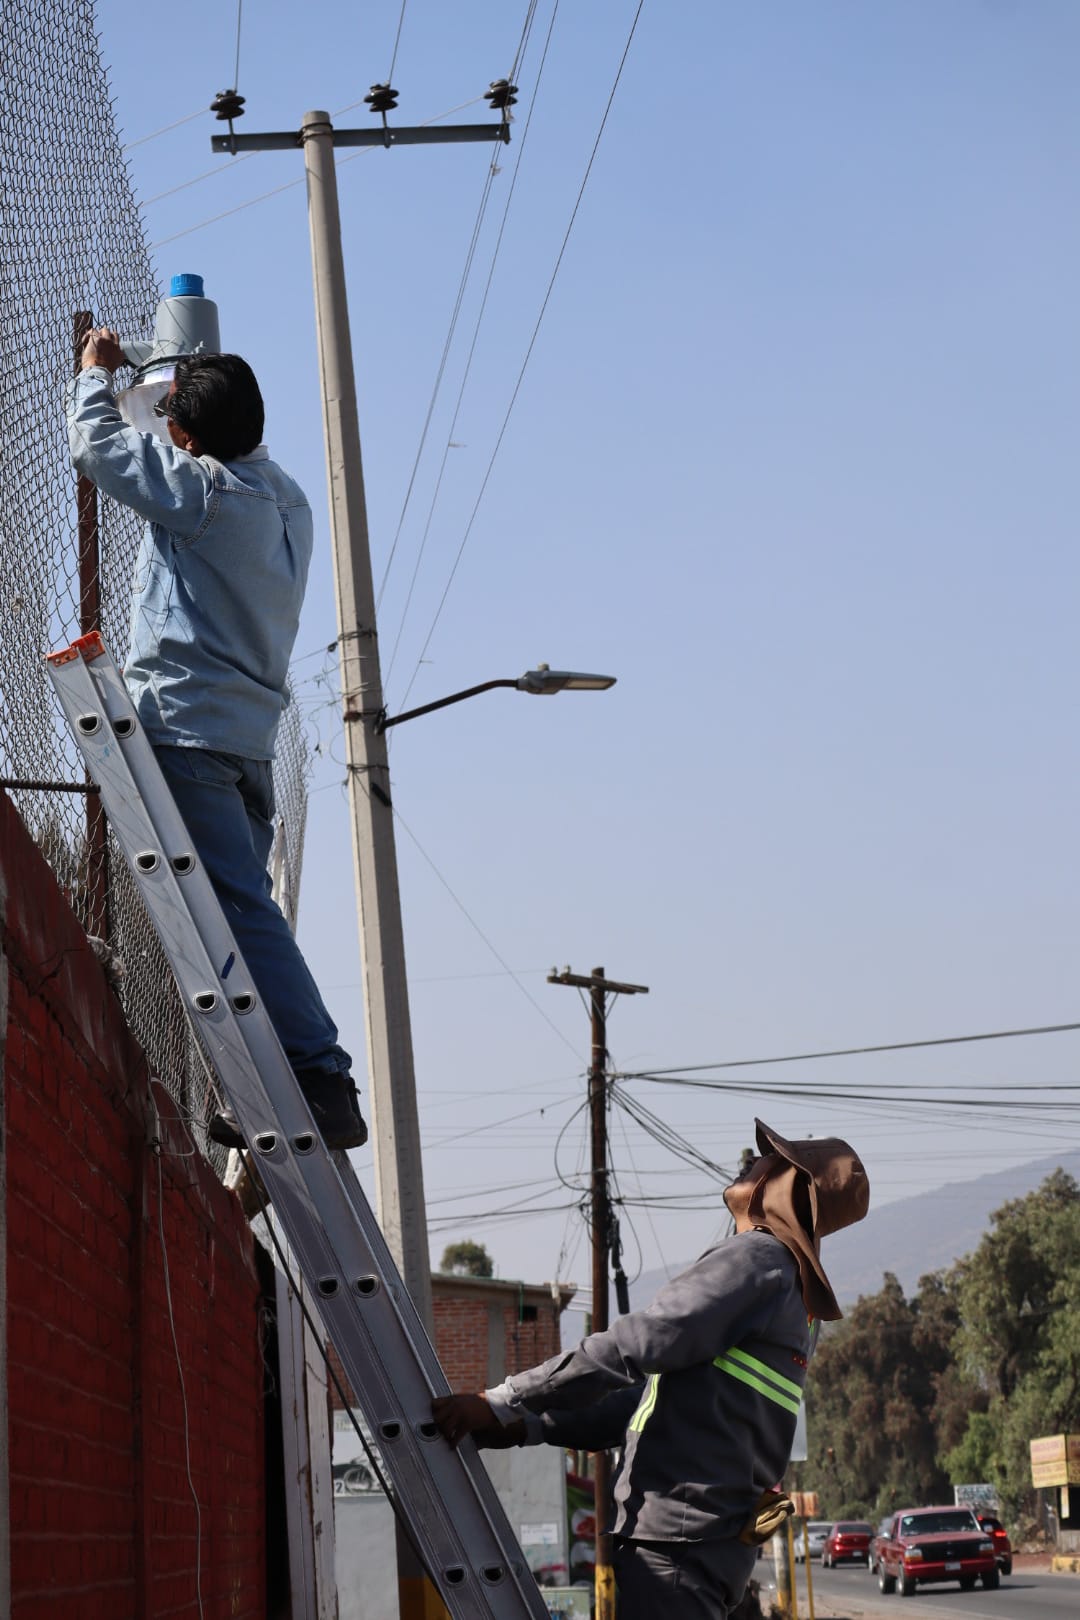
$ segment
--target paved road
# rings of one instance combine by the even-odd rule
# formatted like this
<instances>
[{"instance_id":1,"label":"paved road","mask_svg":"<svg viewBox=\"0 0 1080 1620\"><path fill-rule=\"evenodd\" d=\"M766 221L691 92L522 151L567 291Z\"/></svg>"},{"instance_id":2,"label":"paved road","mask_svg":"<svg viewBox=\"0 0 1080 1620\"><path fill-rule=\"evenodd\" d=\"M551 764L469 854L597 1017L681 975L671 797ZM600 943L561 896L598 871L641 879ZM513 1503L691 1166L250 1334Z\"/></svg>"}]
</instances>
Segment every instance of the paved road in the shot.
<instances>
[{"instance_id":1,"label":"paved road","mask_svg":"<svg viewBox=\"0 0 1080 1620\"><path fill-rule=\"evenodd\" d=\"M996 1591L985 1591L981 1586L970 1592L961 1592L956 1584L919 1588L912 1599L881 1595L876 1580L861 1566L823 1571L815 1561L812 1566L813 1591L816 1620L1076 1620L1080 1613L1080 1577L1018 1571L1012 1577L1004 1578ZM797 1598L799 1620L809 1620L805 1574L799 1566ZM758 1567L765 1574L764 1560Z\"/></svg>"}]
</instances>

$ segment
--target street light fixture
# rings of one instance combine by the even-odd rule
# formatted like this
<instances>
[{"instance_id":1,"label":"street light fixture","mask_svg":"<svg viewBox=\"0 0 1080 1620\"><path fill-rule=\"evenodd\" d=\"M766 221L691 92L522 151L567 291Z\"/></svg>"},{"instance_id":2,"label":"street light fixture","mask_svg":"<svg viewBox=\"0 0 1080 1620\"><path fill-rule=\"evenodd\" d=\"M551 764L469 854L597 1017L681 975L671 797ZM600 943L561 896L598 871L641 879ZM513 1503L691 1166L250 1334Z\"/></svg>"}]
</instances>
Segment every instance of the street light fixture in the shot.
<instances>
[{"instance_id":1,"label":"street light fixture","mask_svg":"<svg viewBox=\"0 0 1080 1620\"><path fill-rule=\"evenodd\" d=\"M615 684L616 677L573 671L553 670L546 664L540 664L517 679L497 679L480 684L427 704L391 717L383 710L377 715L373 726L379 735L392 726L496 688L510 688L536 695L549 695L565 690L596 691L606 690Z\"/></svg>"}]
</instances>

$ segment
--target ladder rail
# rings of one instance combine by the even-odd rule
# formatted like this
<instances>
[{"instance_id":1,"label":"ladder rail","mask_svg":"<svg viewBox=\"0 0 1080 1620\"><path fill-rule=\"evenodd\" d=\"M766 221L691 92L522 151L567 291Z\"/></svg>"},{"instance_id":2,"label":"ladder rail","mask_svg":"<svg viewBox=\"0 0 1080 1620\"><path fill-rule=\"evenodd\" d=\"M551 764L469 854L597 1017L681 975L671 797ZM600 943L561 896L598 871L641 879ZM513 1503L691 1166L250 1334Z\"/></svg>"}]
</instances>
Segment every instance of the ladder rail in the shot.
<instances>
[{"instance_id":1,"label":"ladder rail","mask_svg":"<svg viewBox=\"0 0 1080 1620\"><path fill-rule=\"evenodd\" d=\"M194 892L186 911L197 905L200 912L199 935L207 958L199 957L200 970L217 977L222 970L213 966L235 960L229 972L231 997L257 994L204 868L194 858L188 831L170 794L166 791L160 801L144 806L162 849L178 852L181 859L192 853L193 864L182 880ZM330 1155L380 1273L395 1275L397 1267L346 1154ZM134 718L134 709L120 673L111 659L105 658L94 663L94 687L114 730ZM305 1125L315 1126L267 1016L264 1028L251 1030L252 1057L288 1071L281 1106L299 1103ZM433 1393L449 1393L437 1356L408 1291L401 1284L394 1297L413 1344L422 1350ZM141 726L128 734L125 744L134 787L140 777L160 769ZM228 1018L223 1011L217 1011L209 1026L227 1039ZM207 1029L205 1013L194 1027L205 1038ZM273 1112L265 1123L268 1130L276 1128L280 1116Z\"/></svg>"},{"instance_id":2,"label":"ladder rail","mask_svg":"<svg viewBox=\"0 0 1080 1620\"><path fill-rule=\"evenodd\" d=\"M398 1500L452 1620L541 1620L548 1613L472 1441L453 1451L430 1420L430 1396L449 1390L436 1355L348 1160L327 1152L157 763L120 675L99 635L83 638L48 661L53 684L172 967L181 996L250 1145L253 1159L372 1433Z\"/></svg>"}]
</instances>

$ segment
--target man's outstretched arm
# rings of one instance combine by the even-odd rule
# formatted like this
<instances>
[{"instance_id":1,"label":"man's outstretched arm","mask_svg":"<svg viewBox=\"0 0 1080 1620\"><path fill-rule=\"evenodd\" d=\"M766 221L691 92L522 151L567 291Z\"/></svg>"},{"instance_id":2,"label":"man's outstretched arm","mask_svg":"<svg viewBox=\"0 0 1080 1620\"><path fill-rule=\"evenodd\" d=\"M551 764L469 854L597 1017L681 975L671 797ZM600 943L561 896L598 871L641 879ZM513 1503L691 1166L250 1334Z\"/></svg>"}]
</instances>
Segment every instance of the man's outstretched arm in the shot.
<instances>
[{"instance_id":1,"label":"man's outstretched arm","mask_svg":"<svg viewBox=\"0 0 1080 1620\"><path fill-rule=\"evenodd\" d=\"M548 1411L541 1418L529 1412L515 1418L498 1398L498 1391L474 1394L454 1394L433 1399L432 1411L441 1433L453 1446L470 1433L480 1449L500 1449L544 1443L564 1448L570 1447L588 1451L606 1450L622 1444L631 1418L641 1399L642 1385L617 1391L587 1409L576 1411Z\"/></svg>"},{"instance_id":2,"label":"man's outstretched arm","mask_svg":"<svg viewBox=\"0 0 1080 1620\"><path fill-rule=\"evenodd\" d=\"M216 497L211 472L197 457L128 426L119 412L113 392L113 371L126 362L116 334L104 328L89 333L83 348L81 374L67 384L66 402L69 446L74 466L104 493L138 512L142 517L184 537L192 538L210 518Z\"/></svg>"}]
</instances>

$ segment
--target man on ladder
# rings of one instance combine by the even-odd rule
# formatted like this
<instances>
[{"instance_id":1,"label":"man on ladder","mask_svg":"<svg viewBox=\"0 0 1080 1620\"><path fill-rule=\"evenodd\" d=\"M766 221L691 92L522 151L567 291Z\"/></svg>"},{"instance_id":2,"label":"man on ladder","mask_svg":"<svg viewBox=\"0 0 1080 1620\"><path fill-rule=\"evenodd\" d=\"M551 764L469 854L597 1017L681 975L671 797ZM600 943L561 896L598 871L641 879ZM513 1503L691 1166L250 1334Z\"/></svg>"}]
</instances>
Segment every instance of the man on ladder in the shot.
<instances>
[{"instance_id":1,"label":"man on ladder","mask_svg":"<svg viewBox=\"0 0 1080 1620\"><path fill-rule=\"evenodd\" d=\"M271 766L313 543L312 513L303 492L262 446L264 406L254 373L238 355L202 354L178 357L172 383L154 408L169 438L139 432L124 423L113 394L113 372L126 361L116 333L100 327L86 336L79 376L67 386L69 446L76 468L104 493L138 512L148 523L136 569L131 643L124 676L141 722L326 1145L334 1150L362 1145L367 1136L346 1051L283 915L271 897L267 863L273 839L274 811ZM246 1144L227 1106L209 1123L210 1138L232 1148Z\"/></svg>"}]
</instances>

